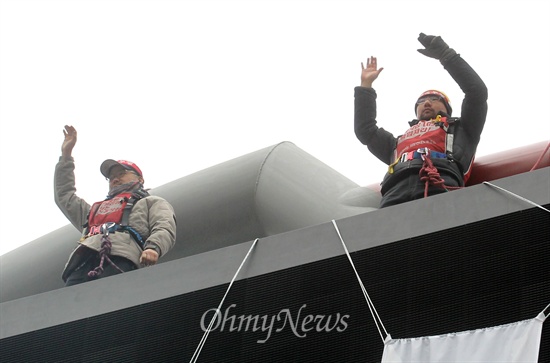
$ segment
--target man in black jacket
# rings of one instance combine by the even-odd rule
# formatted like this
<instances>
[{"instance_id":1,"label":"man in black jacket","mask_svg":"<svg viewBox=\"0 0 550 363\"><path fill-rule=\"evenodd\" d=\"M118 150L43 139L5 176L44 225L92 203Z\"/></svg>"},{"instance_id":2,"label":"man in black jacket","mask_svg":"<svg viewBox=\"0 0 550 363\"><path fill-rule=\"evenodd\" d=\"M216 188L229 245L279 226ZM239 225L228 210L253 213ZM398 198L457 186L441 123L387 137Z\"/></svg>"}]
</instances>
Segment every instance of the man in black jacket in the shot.
<instances>
[{"instance_id":1,"label":"man in black jacket","mask_svg":"<svg viewBox=\"0 0 550 363\"><path fill-rule=\"evenodd\" d=\"M355 88L355 109L354 120L356 137L379 159L390 166L381 184L382 201L380 207L385 207L463 187L469 176L475 153L486 118L488 93L485 84L473 69L451 48L438 36L425 35L421 33L418 39L425 49L417 49L420 53L432 58L438 59L465 94L462 106L460 119L451 117L452 109L448 98L442 91L430 90L422 93L415 104L416 119L409 122L410 128L403 134L397 137L377 125L376 116L376 93L371 85L378 77L383 68L378 68L375 56L368 59L366 68L362 63L361 86Z\"/></svg>"}]
</instances>

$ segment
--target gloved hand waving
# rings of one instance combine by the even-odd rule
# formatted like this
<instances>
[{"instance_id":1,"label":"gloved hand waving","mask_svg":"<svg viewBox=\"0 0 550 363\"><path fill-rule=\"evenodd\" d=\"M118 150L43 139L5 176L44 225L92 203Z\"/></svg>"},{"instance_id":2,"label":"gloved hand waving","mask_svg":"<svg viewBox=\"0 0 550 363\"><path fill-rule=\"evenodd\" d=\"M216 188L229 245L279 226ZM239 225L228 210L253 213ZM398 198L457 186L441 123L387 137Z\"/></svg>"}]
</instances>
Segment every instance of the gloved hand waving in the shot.
<instances>
[{"instance_id":1,"label":"gloved hand waving","mask_svg":"<svg viewBox=\"0 0 550 363\"><path fill-rule=\"evenodd\" d=\"M440 36L427 35L423 33L420 33L418 39L421 44L426 48L424 49L418 49L418 52L426 56L440 60L447 60L452 56L456 55L456 52L446 44Z\"/></svg>"}]
</instances>

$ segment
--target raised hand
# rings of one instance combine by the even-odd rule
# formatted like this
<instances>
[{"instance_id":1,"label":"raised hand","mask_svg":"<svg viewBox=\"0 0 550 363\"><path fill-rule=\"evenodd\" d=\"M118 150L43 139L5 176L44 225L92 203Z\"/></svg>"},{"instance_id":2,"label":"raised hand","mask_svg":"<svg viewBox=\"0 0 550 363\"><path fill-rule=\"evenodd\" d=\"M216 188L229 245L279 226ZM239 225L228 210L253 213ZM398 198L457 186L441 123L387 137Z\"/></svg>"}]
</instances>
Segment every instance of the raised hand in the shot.
<instances>
[{"instance_id":1,"label":"raised hand","mask_svg":"<svg viewBox=\"0 0 550 363\"><path fill-rule=\"evenodd\" d=\"M372 56L367 60L366 68L362 61L361 65L362 69L361 78L361 87L372 87L372 83L378 78L378 76L383 69L383 68L378 69L377 62L377 58Z\"/></svg>"},{"instance_id":2,"label":"raised hand","mask_svg":"<svg viewBox=\"0 0 550 363\"><path fill-rule=\"evenodd\" d=\"M76 129L72 126L65 125L63 130L64 136L64 140L61 149L63 158L64 157L68 157L72 156L72 150L74 147L76 143L77 139L77 133Z\"/></svg>"},{"instance_id":3,"label":"raised hand","mask_svg":"<svg viewBox=\"0 0 550 363\"><path fill-rule=\"evenodd\" d=\"M449 58L457 53L447 45L440 36L427 35L423 33L419 33L418 41L426 48L424 49L418 49L418 52L426 56L440 60L444 58Z\"/></svg>"}]
</instances>

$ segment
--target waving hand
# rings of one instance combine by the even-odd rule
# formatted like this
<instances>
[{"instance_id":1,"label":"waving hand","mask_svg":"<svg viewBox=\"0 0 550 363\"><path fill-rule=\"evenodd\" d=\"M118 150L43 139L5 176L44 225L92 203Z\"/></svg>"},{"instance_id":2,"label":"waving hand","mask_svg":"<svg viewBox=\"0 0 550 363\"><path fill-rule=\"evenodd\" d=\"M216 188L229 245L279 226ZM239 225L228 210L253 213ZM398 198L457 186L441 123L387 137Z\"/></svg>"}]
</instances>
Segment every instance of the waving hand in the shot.
<instances>
[{"instance_id":1,"label":"waving hand","mask_svg":"<svg viewBox=\"0 0 550 363\"><path fill-rule=\"evenodd\" d=\"M372 83L378 78L378 76L383 69L383 68L378 69L377 62L377 58L372 56L367 60L366 68L362 61L361 65L362 69L361 78L361 87L372 87Z\"/></svg>"}]
</instances>

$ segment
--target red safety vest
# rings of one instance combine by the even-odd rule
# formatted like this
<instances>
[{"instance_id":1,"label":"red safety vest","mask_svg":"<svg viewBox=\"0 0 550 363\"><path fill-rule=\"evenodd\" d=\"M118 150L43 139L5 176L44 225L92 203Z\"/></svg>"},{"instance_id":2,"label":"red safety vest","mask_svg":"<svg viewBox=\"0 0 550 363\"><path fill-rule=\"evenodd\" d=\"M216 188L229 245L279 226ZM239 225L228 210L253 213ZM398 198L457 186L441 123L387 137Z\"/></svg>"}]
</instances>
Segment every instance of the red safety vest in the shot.
<instances>
[{"instance_id":1,"label":"red safety vest","mask_svg":"<svg viewBox=\"0 0 550 363\"><path fill-rule=\"evenodd\" d=\"M456 118L450 118L438 116L435 120L433 119L428 121L422 120L409 128L406 133L398 137L396 149L394 151L394 164L390 164L390 170L393 170L393 165L398 162L398 158L403 154L416 151L419 149L428 148L429 150L447 154L447 157L452 159L453 149L453 134L451 126L460 119ZM473 163L473 158L468 168L463 175L464 184L468 180L471 174L471 166Z\"/></svg>"},{"instance_id":2,"label":"red safety vest","mask_svg":"<svg viewBox=\"0 0 550 363\"><path fill-rule=\"evenodd\" d=\"M94 203L91 208L88 219L88 235L92 235L101 233L100 228L105 223L112 222L118 224L122 221L125 208L133 193L121 193L110 199Z\"/></svg>"},{"instance_id":3,"label":"red safety vest","mask_svg":"<svg viewBox=\"0 0 550 363\"><path fill-rule=\"evenodd\" d=\"M427 121L422 120L408 129L406 133L402 135L398 138L397 145L395 151L395 159L407 152L415 151L421 148L427 148L433 151L444 153L452 149L452 145L448 145L448 136L447 132L449 125L446 117L441 117L440 119Z\"/></svg>"}]
</instances>

